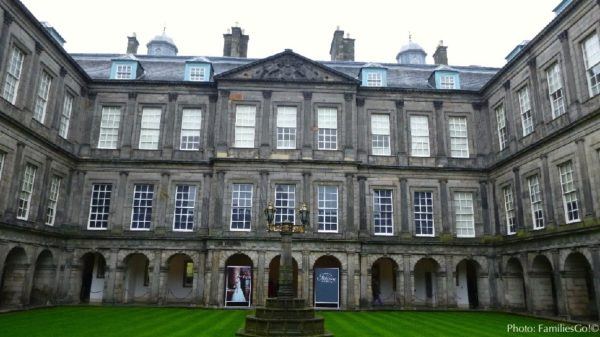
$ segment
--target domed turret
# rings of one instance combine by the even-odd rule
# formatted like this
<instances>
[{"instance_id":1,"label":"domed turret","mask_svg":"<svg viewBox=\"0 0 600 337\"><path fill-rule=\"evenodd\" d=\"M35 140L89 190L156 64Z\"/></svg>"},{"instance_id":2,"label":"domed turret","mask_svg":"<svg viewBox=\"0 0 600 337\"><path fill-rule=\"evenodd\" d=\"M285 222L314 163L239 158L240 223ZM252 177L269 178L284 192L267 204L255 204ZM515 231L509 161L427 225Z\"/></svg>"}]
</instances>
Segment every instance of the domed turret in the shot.
<instances>
[{"instance_id":1,"label":"domed turret","mask_svg":"<svg viewBox=\"0 0 600 337\"><path fill-rule=\"evenodd\" d=\"M165 33L164 29L162 35L157 35L146 45L148 49L148 55L167 56L177 56L178 50L172 38L168 37Z\"/></svg>"},{"instance_id":2,"label":"domed turret","mask_svg":"<svg viewBox=\"0 0 600 337\"><path fill-rule=\"evenodd\" d=\"M409 42L401 48L396 58L399 64L425 64L425 59L427 54L422 47L418 43L412 42L412 38L409 34Z\"/></svg>"}]
</instances>

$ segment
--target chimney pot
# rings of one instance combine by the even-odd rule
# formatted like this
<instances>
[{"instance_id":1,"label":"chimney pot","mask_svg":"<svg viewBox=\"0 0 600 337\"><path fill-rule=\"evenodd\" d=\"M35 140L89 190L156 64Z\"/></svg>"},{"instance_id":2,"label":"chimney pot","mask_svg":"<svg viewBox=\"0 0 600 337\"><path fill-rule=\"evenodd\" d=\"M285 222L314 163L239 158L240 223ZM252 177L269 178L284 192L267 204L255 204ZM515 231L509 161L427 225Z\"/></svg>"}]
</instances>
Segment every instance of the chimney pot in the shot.
<instances>
[{"instance_id":1,"label":"chimney pot","mask_svg":"<svg viewBox=\"0 0 600 337\"><path fill-rule=\"evenodd\" d=\"M137 54L139 43L138 41L135 33L133 33L133 35L127 37L128 41L126 53L129 54Z\"/></svg>"},{"instance_id":2,"label":"chimney pot","mask_svg":"<svg viewBox=\"0 0 600 337\"><path fill-rule=\"evenodd\" d=\"M227 33L223 35L224 39L224 43L223 56L240 57L247 58L247 51L249 36L245 34L243 30L238 26L230 28Z\"/></svg>"},{"instance_id":3,"label":"chimney pot","mask_svg":"<svg viewBox=\"0 0 600 337\"><path fill-rule=\"evenodd\" d=\"M340 30L338 25L338 29L334 33L330 48L330 55L332 61L354 61L354 39L351 39L349 32L344 38L344 31Z\"/></svg>"},{"instance_id":4,"label":"chimney pot","mask_svg":"<svg viewBox=\"0 0 600 337\"><path fill-rule=\"evenodd\" d=\"M434 61L435 64L440 65L448 65L447 46L443 46L443 40L440 40L440 42L433 55Z\"/></svg>"}]
</instances>

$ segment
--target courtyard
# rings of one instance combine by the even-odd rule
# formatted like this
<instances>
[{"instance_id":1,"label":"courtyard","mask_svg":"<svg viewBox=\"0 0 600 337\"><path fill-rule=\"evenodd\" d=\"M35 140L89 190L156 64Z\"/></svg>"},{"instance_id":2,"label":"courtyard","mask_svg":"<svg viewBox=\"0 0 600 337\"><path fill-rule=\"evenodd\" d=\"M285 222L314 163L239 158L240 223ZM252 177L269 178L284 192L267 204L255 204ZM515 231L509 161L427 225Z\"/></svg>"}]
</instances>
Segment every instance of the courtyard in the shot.
<instances>
[{"instance_id":1,"label":"courtyard","mask_svg":"<svg viewBox=\"0 0 600 337\"><path fill-rule=\"evenodd\" d=\"M232 336L243 324L245 316L252 312L247 310L232 310L177 308L121 307L66 306L0 314L0 330L2 336L18 337L23 336L31 337L78 336L144 337L157 336L165 337L204 336ZM491 312L444 312L422 311L365 311L355 312L333 311L321 311L317 314L326 317L326 329L338 337L397 336L510 336L533 335L534 333L520 333L516 331L533 331L537 333L539 328L558 328L575 327L558 322L511 314ZM564 332L542 334L546 336L565 336ZM586 333L575 333L579 336L597 335L597 331Z\"/></svg>"}]
</instances>

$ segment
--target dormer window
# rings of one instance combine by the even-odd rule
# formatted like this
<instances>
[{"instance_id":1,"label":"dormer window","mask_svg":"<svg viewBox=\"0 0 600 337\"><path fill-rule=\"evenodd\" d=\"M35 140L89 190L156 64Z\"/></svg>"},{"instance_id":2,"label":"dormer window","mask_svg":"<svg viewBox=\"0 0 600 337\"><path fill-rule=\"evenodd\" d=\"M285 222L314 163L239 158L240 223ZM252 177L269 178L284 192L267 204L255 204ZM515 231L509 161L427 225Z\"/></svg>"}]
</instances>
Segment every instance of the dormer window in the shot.
<instances>
[{"instance_id":1,"label":"dormer window","mask_svg":"<svg viewBox=\"0 0 600 337\"><path fill-rule=\"evenodd\" d=\"M204 81L205 79L205 69L202 67L194 66L190 68L190 81Z\"/></svg>"},{"instance_id":2,"label":"dormer window","mask_svg":"<svg viewBox=\"0 0 600 337\"><path fill-rule=\"evenodd\" d=\"M440 66L435 70L430 78L430 84L437 89L443 89L447 90L460 89L460 79L458 71L454 70L454 69L447 66Z\"/></svg>"},{"instance_id":3,"label":"dormer window","mask_svg":"<svg viewBox=\"0 0 600 337\"><path fill-rule=\"evenodd\" d=\"M115 76L116 79L131 79L132 77L132 69L131 65L121 64L123 65L117 65L117 68Z\"/></svg>"},{"instance_id":4,"label":"dormer window","mask_svg":"<svg viewBox=\"0 0 600 337\"><path fill-rule=\"evenodd\" d=\"M377 72L367 73L367 86L379 87L382 86L382 77L381 73Z\"/></svg>"},{"instance_id":5,"label":"dormer window","mask_svg":"<svg viewBox=\"0 0 600 337\"><path fill-rule=\"evenodd\" d=\"M211 72L211 64L209 60L203 57L199 57L192 60L186 62L185 67L185 80L188 81L202 82L206 82L210 80Z\"/></svg>"},{"instance_id":6,"label":"dormer window","mask_svg":"<svg viewBox=\"0 0 600 337\"><path fill-rule=\"evenodd\" d=\"M111 72L110 73L110 79L127 80L136 79L137 77L138 70L141 70L141 68L136 60L122 59L112 60Z\"/></svg>"},{"instance_id":7,"label":"dormer window","mask_svg":"<svg viewBox=\"0 0 600 337\"><path fill-rule=\"evenodd\" d=\"M383 87L387 86L387 69L380 65L371 63L364 66L361 70L360 76L363 86L372 87Z\"/></svg>"},{"instance_id":8,"label":"dormer window","mask_svg":"<svg viewBox=\"0 0 600 337\"><path fill-rule=\"evenodd\" d=\"M441 76L440 77L440 88L443 89L456 89L455 76L451 75L443 75Z\"/></svg>"}]
</instances>

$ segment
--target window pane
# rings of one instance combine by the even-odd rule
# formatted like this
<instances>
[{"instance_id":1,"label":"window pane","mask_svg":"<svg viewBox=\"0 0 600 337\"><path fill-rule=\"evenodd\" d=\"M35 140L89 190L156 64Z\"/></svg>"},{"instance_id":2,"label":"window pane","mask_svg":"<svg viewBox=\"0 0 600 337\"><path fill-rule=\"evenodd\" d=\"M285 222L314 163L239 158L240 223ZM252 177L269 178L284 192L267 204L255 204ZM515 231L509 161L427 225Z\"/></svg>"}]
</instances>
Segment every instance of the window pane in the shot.
<instances>
[{"instance_id":1,"label":"window pane","mask_svg":"<svg viewBox=\"0 0 600 337\"><path fill-rule=\"evenodd\" d=\"M451 153L451 157L458 158L468 158L469 156L468 146L467 125L467 121L466 117L450 117L449 120L450 147Z\"/></svg>"},{"instance_id":2,"label":"window pane","mask_svg":"<svg viewBox=\"0 0 600 337\"><path fill-rule=\"evenodd\" d=\"M275 206L276 210L275 217L275 224L288 223L295 223L295 185L276 185L275 198Z\"/></svg>"},{"instance_id":3,"label":"window pane","mask_svg":"<svg viewBox=\"0 0 600 337\"><path fill-rule=\"evenodd\" d=\"M121 116L121 112L119 107L103 107L101 121L98 145L98 148L107 149L116 149L118 140L120 122Z\"/></svg>"},{"instance_id":4,"label":"window pane","mask_svg":"<svg viewBox=\"0 0 600 337\"><path fill-rule=\"evenodd\" d=\"M392 190L382 190L378 189L373 191L373 213L374 233L377 235L393 235L393 213L392 194Z\"/></svg>"},{"instance_id":5,"label":"window pane","mask_svg":"<svg viewBox=\"0 0 600 337\"><path fill-rule=\"evenodd\" d=\"M161 109L151 108L145 108L142 112L140 135L139 148L142 149L149 149L151 150L158 149L160 132L161 113L162 113Z\"/></svg>"},{"instance_id":6,"label":"window pane","mask_svg":"<svg viewBox=\"0 0 600 337\"><path fill-rule=\"evenodd\" d=\"M251 228L252 210L253 184L233 184L232 189L231 219L230 230L250 230Z\"/></svg>"},{"instance_id":7,"label":"window pane","mask_svg":"<svg viewBox=\"0 0 600 337\"><path fill-rule=\"evenodd\" d=\"M434 231L433 206L432 192L414 192L414 214L415 234L418 236L434 236Z\"/></svg>"},{"instance_id":8,"label":"window pane","mask_svg":"<svg viewBox=\"0 0 600 337\"><path fill-rule=\"evenodd\" d=\"M110 209L110 201L112 190L112 184L94 184L92 187L92 193L90 205L90 213L88 225L88 229L106 229L108 224L108 220Z\"/></svg>"},{"instance_id":9,"label":"window pane","mask_svg":"<svg viewBox=\"0 0 600 337\"><path fill-rule=\"evenodd\" d=\"M373 155L391 155L390 142L390 124L389 115L377 114L372 114L371 117L372 148Z\"/></svg>"},{"instance_id":10,"label":"window pane","mask_svg":"<svg viewBox=\"0 0 600 337\"><path fill-rule=\"evenodd\" d=\"M152 212L154 189L154 185L141 184L143 185L134 185L134 192L132 214L131 229L148 229L151 227L152 217Z\"/></svg>"},{"instance_id":11,"label":"window pane","mask_svg":"<svg viewBox=\"0 0 600 337\"><path fill-rule=\"evenodd\" d=\"M472 193L468 192L454 192L455 221L455 225L456 229L457 237L475 237L474 221L473 198Z\"/></svg>"},{"instance_id":12,"label":"window pane","mask_svg":"<svg viewBox=\"0 0 600 337\"><path fill-rule=\"evenodd\" d=\"M59 128L59 135L63 138L67 138L68 134L74 98L72 94L66 93L64 98L61 116Z\"/></svg>"},{"instance_id":13,"label":"window pane","mask_svg":"<svg viewBox=\"0 0 600 337\"><path fill-rule=\"evenodd\" d=\"M296 107L278 107L277 110L277 149L296 149Z\"/></svg>"},{"instance_id":14,"label":"window pane","mask_svg":"<svg viewBox=\"0 0 600 337\"><path fill-rule=\"evenodd\" d=\"M318 186L318 230L321 232L338 232L338 186Z\"/></svg>"},{"instance_id":15,"label":"window pane","mask_svg":"<svg viewBox=\"0 0 600 337\"><path fill-rule=\"evenodd\" d=\"M31 203L31 198L33 191L37 169L36 167L30 164L27 164L24 171L22 181L21 188L18 200L17 219L28 220Z\"/></svg>"},{"instance_id":16,"label":"window pane","mask_svg":"<svg viewBox=\"0 0 600 337\"><path fill-rule=\"evenodd\" d=\"M201 129L202 113L201 109L183 109L182 113L181 132L181 150L198 150L200 146Z\"/></svg>"},{"instance_id":17,"label":"window pane","mask_svg":"<svg viewBox=\"0 0 600 337\"><path fill-rule=\"evenodd\" d=\"M236 107L235 135L234 145L235 147L246 148L254 148L255 130L255 124L256 106L246 106L240 105Z\"/></svg>"},{"instance_id":18,"label":"window pane","mask_svg":"<svg viewBox=\"0 0 600 337\"><path fill-rule=\"evenodd\" d=\"M425 116L411 116L410 119L411 145L411 155L419 157L429 157L430 155L429 133L428 122L428 118Z\"/></svg>"},{"instance_id":19,"label":"window pane","mask_svg":"<svg viewBox=\"0 0 600 337\"><path fill-rule=\"evenodd\" d=\"M42 71L38 88L33 114L33 118L37 120L41 123L44 123L49 95L50 88L52 80L51 76L45 71Z\"/></svg>"},{"instance_id":20,"label":"window pane","mask_svg":"<svg viewBox=\"0 0 600 337\"><path fill-rule=\"evenodd\" d=\"M174 222L173 229L177 231L192 231L194 227L195 217L196 186L190 185L177 185L176 188Z\"/></svg>"}]
</instances>

